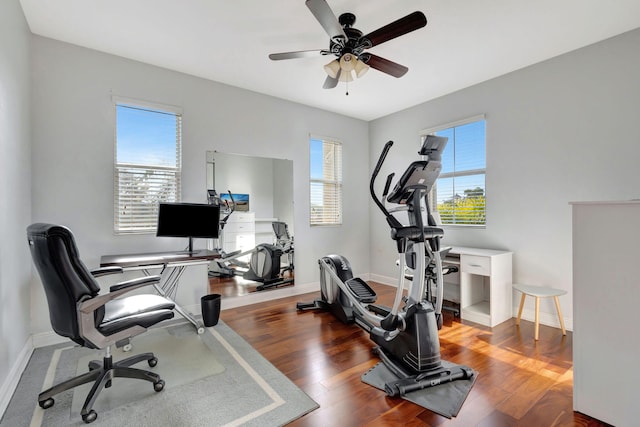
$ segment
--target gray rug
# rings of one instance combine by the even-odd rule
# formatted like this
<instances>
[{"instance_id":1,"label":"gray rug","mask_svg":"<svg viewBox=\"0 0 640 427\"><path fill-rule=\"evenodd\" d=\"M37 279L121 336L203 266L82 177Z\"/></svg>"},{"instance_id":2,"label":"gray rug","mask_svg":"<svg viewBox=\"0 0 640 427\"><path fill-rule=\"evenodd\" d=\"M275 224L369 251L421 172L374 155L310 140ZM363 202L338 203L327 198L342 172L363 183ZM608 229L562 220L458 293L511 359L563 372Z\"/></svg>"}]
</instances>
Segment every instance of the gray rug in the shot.
<instances>
[{"instance_id":1,"label":"gray rug","mask_svg":"<svg viewBox=\"0 0 640 427\"><path fill-rule=\"evenodd\" d=\"M222 321L216 327L208 328L203 335L197 335L190 324L180 324L151 330L133 340L133 349L129 354L117 349L112 353L116 361L134 354L151 351L160 359L156 367L150 369L145 361L135 366L157 372L166 383L165 390L154 393L152 383L124 378L115 378L112 387L101 392L94 407L99 417L91 426L276 426L283 425L315 409L319 406ZM55 405L45 411L37 405L37 395L41 390L86 370L88 360L103 358L99 352L65 344L35 349L1 422L2 427L32 426L85 426L79 413L90 386L84 386L55 396Z\"/></svg>"}]
</instances>

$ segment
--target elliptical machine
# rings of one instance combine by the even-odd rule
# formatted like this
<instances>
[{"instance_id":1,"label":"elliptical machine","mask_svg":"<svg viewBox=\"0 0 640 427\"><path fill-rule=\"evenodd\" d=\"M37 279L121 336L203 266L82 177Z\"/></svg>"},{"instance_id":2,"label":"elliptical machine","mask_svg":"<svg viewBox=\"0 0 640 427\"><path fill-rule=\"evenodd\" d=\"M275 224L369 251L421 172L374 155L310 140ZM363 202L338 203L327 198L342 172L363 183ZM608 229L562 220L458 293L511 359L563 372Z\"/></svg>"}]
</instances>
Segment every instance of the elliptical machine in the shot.
<instances>
[{"instance_id":1,"label":"elliptical machine","mask_svg":"<svg viewBox=\"0 0 640 427\"><path fill-rule=\"evenodd\" d=\"M225 253L222 247L217 248L222 257L210 262L208 277L217 277L228 278L240 275L245 279L262 283L256 287L257 291L292 283L294 279L281 277L281 260L284 250L276 245L266 244L260 244L255 247L243 252L239 250L229 253ZM224 229L230 216L235 210L235 201L231 192L228 192L231 203L222 200L215 190L208 190L208 203L224 207L225 216L219 222L219 234L218 241L223 240ZM249 255L249 261L245 262L240 259Z\"/></svg>"},{"instance_id":2,"label":"elliptical machine","mask_svg":"<svg viewBox=\"0 0 640 427\"><path fill-rule=\"evenodd\" d=\"M381 201L375 193L374 183L393 142L389 141L384 147L370 180L370 193L375 203L384 215L391 230L391 237L396 243L399 256L399 279L393 306L389 308L374 304L377 298L376 294L363 280L353 277L349 263L343 256L329 255L319 260L321 276L321 298L311 303L298 303L297 308L303 310L318 308L330 311L345 323L355 322L369 333L370 337L378 346L373 350L396 379L384 382L384 388L389 396L401 395L447 382L474 377L474 370L465 366L442 367L438 331L442 324L443 272L442 261L449 249L440 248L440 241L444 234L442 229L438 227L429 211L428 193L439 175L441 168L441 156L448 138L428 135L419 153L425 159L412 162L389 194L389 190L394 174L390 174L387 178ZM392 213L401 211L407 211L409 225L403 225ZM407 269L413 273L407 297L403 296ZM426 287L435 289L438 294L433 297L427 297ZM390 211L384 206L387 202L400 205ZM423 220L423 210L427 213L427 225Z\"/></svg>"}]
</instances>

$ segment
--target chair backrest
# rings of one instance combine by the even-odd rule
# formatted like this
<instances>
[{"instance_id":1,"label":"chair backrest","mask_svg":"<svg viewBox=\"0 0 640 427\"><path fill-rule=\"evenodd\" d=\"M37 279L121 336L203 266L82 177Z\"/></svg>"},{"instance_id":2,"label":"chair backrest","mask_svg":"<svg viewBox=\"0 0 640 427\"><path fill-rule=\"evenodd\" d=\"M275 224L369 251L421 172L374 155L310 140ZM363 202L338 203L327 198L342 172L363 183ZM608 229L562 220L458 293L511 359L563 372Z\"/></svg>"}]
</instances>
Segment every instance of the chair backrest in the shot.
<instances>
[{"instance_id":1,"label":"chair backrest","mask_svg":"<svg viewBox=\"0 0 640 427\"><path fill-rule=\"evenodd\" d=\"M69 229L63 226L41 223L35 223L27 227L27 235L32 258L43 284L48 304L51 324L56 333L69 338L81 345L85 343L79 333L77 303L94 297L100 292L100 287L90 272L80 259L73 235ZM104 314L103 310L98 312L96 321L100 322Z\"/></svg>"},{"instance_id":2,"label":"chair backrest","mask_svg":"<svg viewBox=\"0 0 640 427\"><path fill-rule=\"evenodd\" d=\"M278 243L283 242L289 242L292 240L288 230L288 226L285 222L277 221L272 222L272 227L277 239Z\"/></svg>"}]
</instances>

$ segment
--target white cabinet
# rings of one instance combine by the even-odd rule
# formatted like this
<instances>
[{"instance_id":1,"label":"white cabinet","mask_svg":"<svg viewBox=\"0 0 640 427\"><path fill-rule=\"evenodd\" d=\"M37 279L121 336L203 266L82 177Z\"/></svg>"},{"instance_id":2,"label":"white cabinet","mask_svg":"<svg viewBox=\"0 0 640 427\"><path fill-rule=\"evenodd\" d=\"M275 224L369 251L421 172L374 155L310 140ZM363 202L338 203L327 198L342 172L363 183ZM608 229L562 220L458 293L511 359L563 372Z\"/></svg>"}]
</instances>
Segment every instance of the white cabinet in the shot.
<instances>
[{"instance_id":1,"label":"white cabinet","mask_svg":"<svg viewBox=\"0 0 640 427\"><path fill-rule=\"evenodd\" d=\"M253 212L234 212L228 219L223 232L223 248L226 253L229 253L238 250L243 252L251 249L255 247L255 216Z\"/></svg>"},{"instance_id":2,"label":"white cabinet","mask_svg":"<svg viewBox=\"0 0 640 427\"><path fill-rule=\"evenodd\" d=\"M572 203L573 235L572 239L573 255L573 361L574 379L573 402L575 410L615 426L637 426L640 419L640 406L637 401L640 372L636 367L640 348L638 329L640 322L640 281L638 273L638 260L640 256L640 201L623 201L619 202L588 202Z\"/></svg>"},{"instance_id":3,"label":"white cabinet","mask_svg":"<svg viewBox=\"0 0 640 427\"><path fill-rule=\"evenodd\" d=\"M268 244L274 244L275 239L275 235L273 230L272 223L278 219L276 218L255 218L255 235L256 245L261 243Z\"/></svg>"},{"instance_id":4,"label":"white cabinet","mask_svg":"<svg viewBox=\"0 0 640 427\"><path fill-rule=\"evenodd\" d=\"M461 318L491 327L498 325L512 317L512 252L485 249L461 247L453 247L446 258L445 262L459 265L459 298ZM447 276L445 276L445 297L447 285Z\"/></svg>"}]
</instances>

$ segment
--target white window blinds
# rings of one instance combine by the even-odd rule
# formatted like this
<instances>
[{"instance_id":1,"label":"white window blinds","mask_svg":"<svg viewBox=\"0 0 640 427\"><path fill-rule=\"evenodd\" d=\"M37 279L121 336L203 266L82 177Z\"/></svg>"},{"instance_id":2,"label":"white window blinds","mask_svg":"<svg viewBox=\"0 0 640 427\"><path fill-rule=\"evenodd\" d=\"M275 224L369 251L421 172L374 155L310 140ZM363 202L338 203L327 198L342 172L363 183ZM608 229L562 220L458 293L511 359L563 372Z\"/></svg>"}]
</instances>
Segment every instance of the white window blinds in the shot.
<instances>
[{"instance_id":1,"label":"white window blinds","mask_svg":"<svg viewBox=\"0 0 640 427\"><path fill-rule=\"evenodd\" d=\"M310 225L337 225L342 224L342 146L341 142L314 137L310 137Z\"/></svg>"},{"instance_id":2,"label":"white window blinds","mask_svg":"<svg viewBox=\"0 0 640 427\"><path fill-rule=\"evenodd\" d=\"M180 202L181 158L181 116L179 112L153 108L146 105L141 106L130 103L116 103L116 137L114 224L115 232L119 234L130 233L155 233L157 222L158 206L160 202Z\"/></svg>"},{"instance_id":3,"label":"white window blinds","mask_svg":"<svg viewBox=\"0 0 640 427\"><path fill-rule=\"evenodd\" d=\"M442 157L442 170L431 194L432 202L443 224L470 226L484 226L486 222L486 187L485 183L486 167L486 122L483 117L476 117L466 121L460 122L437 129L433 129L427 132L423 131L422 135L431 134L447 137L448 141Z\"/></svg>"}]
</instances>

